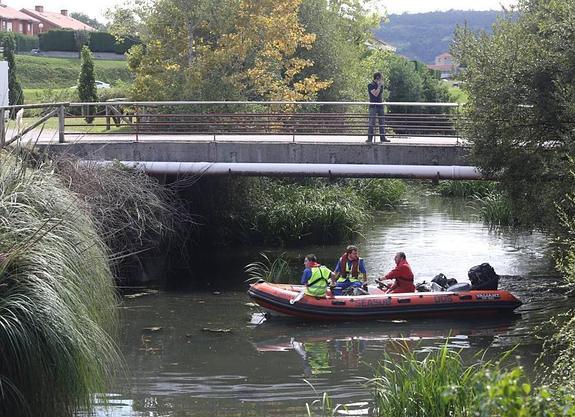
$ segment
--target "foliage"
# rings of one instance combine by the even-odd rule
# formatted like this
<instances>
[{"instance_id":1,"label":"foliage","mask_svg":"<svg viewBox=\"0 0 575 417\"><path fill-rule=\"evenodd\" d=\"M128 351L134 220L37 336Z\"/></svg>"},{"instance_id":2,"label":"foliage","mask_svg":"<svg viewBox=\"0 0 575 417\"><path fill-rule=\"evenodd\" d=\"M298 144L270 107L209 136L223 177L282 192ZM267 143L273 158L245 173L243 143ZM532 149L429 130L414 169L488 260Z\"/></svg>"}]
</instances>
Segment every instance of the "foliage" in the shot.
<instances>
[{"instance_id":1,"label":"foliage","mask_svg":"<svg viewBox=\"0 0 575 417\"><path fill-rule=\"evenodd\" d=\"M474 32L482 31L489 32L496 19L503 13L496 11L472 11L450 10L445 12L413 13L407 13L399 15L390 15L388 20L375 31L375 36L396 47L398 54L412 60L416 60L428 63L433 63L436 56L449 50L453 40L455 30L457 26L466 24Z\"/></svg>"},{"instance_id":2,"label":"foliage","mask_svg":"<svg viewBox=\"0 0 575 417\"><path fill-rule=\"evenodd\" d=\"M34 36L30 36L19 33L9 32L0 32L0 44L3 44L5 38L12 36L15 38L16 45L15 52L29 52L33 49L39 47L38 37Z\"/></svg>"},{"instance_id":3,"label":"foliage","mask_svg":"<svg viewBox=\"0 0 575 417\"><path fill-rule=\"evenodd\" d=\"M480 215L484 222L490 225L505 226L514 226L518 224L518 221L514 214L512 203L504 193L496 191L494 191L484 195L475 195L474 199L479 205Z\"/></svg>"},{"instance_id":4,"label":"foliage","mask_svg":"<svg viewBox=\"0 0 575 417\"><path fill-rule=\"evenodd\" d=\"M459 353L450 350L446 345L437 350L429 351L421 357L405 345L403 352L397 356L386 354L385 359L378 367L376 376L369 382L374 390L377 415L382 417L403 415L427 417L514 416L548 417L555 416L575 416L575 398L569 389L551 388L546 386L534 387L519 367L506 368L503 364L507 359L508 354L495 362L482 359L469 366L465 366Z\"/></svg>"},{"instance_id":5,"label":"foliage","mask_svg":"<svg viewBox=\"0 0 575 417\"><path fill-rule=\"evenodd\" d=\"M94 67L91 53L88 45L83 45L81 53L81 66L78 81L78 95L80 102L95 102L98 100L95 82ZM93 111L92 106L87 106L83 111L86 116L87 114L86 120L89 124L93 121L93 117L91 115Z\"/></svg>"},{"instance_id":6,"label":"foliage","mask_svg":"<svg viewBox=\"0 0 575 417\"><path fill-rule=\"evenodd\" d=\"M15 57L15 40L13 36L5 36L3 42L3 59L8 62L9 71L8 74L9 101L9 105L19 105L24 103L24 97L22 88L18 79L18 75Z\"/></svg>"},{"instance_id":7,"label":"foliage","mask_svg":"<svg viewBox=\"0 0 575 417\"><path fill-rule=\"evenodd\" d=\"M331 243L349 239L363 229L369 218L368 203L356 189L344 184L331 185L325 181L313 179L304 184L296 181L261 178L235 178L205 178L198 181L191 187L185 199L190 201L190 211L202 216L205 228L200 229L199 241L219 245L227 245L238 243L281 245L289 245L307 243ZM219 193L207 192L216 188ZM209 233L201 234L203 230L209 230Z\"/></svg>"},{"instance_id":8,"label":"foliage","mask_svg":"<svg viewBox=\"0 0 575 417\"><path fill-rule=\"evenodd\" d=\"M76 52L78 51L75 37L75 31L71 30L50 30L47 32L39 34L39 46L42 51L61 51Z\"/></svg>"},{"instance_id":9,"label":"foliage","mask_svg":"<svg viewBox=\"0 0 575 417\"><path fill-rule=\"evenodd\" d=\"M16 61L18 68L19 78L24 88L59 88L72 87L75 83L78 77L80 70L80 60L76 59L60 58L52 58L40 56L30 56L16 55ZM94 67L96 79L114 84L118 81L131 82L132 77L125 61L101 60L94 60Z\"/></svg>"},{"instance_id":10,"label":"foliage","mask_svg":"<svg viewBox=\"0 0 575 417\"><path fill-rule=\"evenodd\" d=\"M353 179L348 182L353 189L366 200L369 208L373 210L386 210L397 206L403 201L407 188L406 184L403 180L387 179Z\"/></svg>"},{"instance_id":11,"label":"foliage","mask_svg":"<svg viewBox=\"0 0 575 417\"><path fill-rule=\"evenodd\" d=\"M276 258L272 261L265 253L261 253L263 261L254 262L245 266L245 270L249 277L249 281L260 280L277 283L285 282L289 277L288 263L283 254Z\"/></svg>"},{"instance_id":12,"label":"foliage","mask_svg":"<svg viewBox=\"0 0 575 417\"><path fill-rule=\"evenodd\" d=\"M107 165L81 163L80 161L61 157L57 163L57 174L65 180L69 187L73 191L84 201L92 216L100 236L104 239L114 256L119 259L158 247L162 240L176 233L176 229L189 224L190 220L184 215L179 213L179 207L173 190L160 184L142 171L128 168L118 163Z\"/></svg>"},{"instance_id":13,"label":"foliage","mask_svg":"<svg viewBox=\"0 0 575 417\"><path fill-rule=\"evenodd\" d=\"M451 97L449 87L421 62L414 61L410 61L400 56L392 56L389 60L389 96L388 100L394 102L453 102L455 97ZM440 112L444 111L440 107L422 108L410 106L412 107L402 108L391 107L391 110L395 112L414 113L429 113Z\"/></svg>"},{"instance_id":14,"label":"foliage","mask_svg":"<svg viewBox=\"0 0 575 417\"><path fill-rule=\"evenodd\" d=\"M84 206L54 175L50 166L43 166L39 169L30 168L10 154L2 153L0 157L0 287L0 384L0 414L13 417L41 415L48 417L71 415L79 409L90 409L94 393L106 392L111 377L119 363L116 346L111 337L116 332L117 322L116 298L105 246L99 237Z\"/></svg>"},{"instance_id":15,"label":"foliage","mask_svg":"<svg viewBox=\"0 0 575 417\"><path fill-rule=\"evenodd\" d=\"M475 34L465 26L457 31L454 52L458 60L466 67L463 88L469 95L466 111L467 121L464 127L465 135L472 144L471 160L487 174L498 174L503 188L513 203L514 213L522 224L538 223L553 229L559 228L554 206L563 201L566 194L573 191L573 181L569 181L569 167L568 156L575 154L575 143L572 124L575 114L575 96L573 64L575 60L575 53L571 47L575 39L575 33L571 29L575 23L574 0L558 1L521 0L518 4L518 16L505 16L494 26L493 35Z\"/></svg>"},{"instance_id":16,"label":"foliage","mask_svg":"<svg viewBox=\"0 0 575 417\"><path fill-rule=\"evenodd\" d=\"M91 27L95 29L100 31L104 31L106 28L104 24L99 22L97 19L89 17L89 16L83 13L79 12L71 12L70 17L82 22Z\"/></svg>"},{"instance_id":17,"label":"foliage","mask_svg":"<svg viewBox=\"0 0 575 417\"><path fill-rule=\"evenodd\" d=\"M372 36L372 30L379 25L382 17L370 10L370 2L360 1L342 1L335 2L324 0L303 0L299 10L299 20L306 32L316 36L312 48L299 51L298 55L303 58L314 62L313 66L303 70L302 74L309 75L316 74L319 79L330 80L332 84L327 88L318 92L318 101L366 101L366 86L375 71L383 71L383 67L387 54L377 50L370 50L368 46ZM377 56L377 64L373 62L373 56Z\"/></svg>"},{"instance_id":18,"label":"foliage","mask_svg":"<svg viewBox=\"0 0 575 417\"><path fill-rule=\"evenodd\" d=\"M443 180L445 181L440 181L436 188L437 192L441 195L447 197L476 197L474 196L482 197L487 195L496 189L496 183L492 181L459 181Z\"/></svg>"}]
</instances>

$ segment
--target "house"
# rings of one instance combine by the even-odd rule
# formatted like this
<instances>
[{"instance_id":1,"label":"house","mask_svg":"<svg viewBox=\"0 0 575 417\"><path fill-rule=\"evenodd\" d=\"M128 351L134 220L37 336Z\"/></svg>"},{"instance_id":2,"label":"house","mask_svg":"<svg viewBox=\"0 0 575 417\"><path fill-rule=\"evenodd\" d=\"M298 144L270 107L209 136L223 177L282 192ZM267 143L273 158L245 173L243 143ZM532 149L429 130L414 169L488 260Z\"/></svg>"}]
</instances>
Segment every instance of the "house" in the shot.
<instances>
[{"instance_id":1,"label":"house","mask_svg":"<svg viewBox=\"0 0 575 417\"><path fill-rule=\"evenodd\" d=\"M453 57L449 52L445 52L435 57L435 64L428 64L427 67L432 70L439 71L442 79L450 79L459 72L459 64L455 62Z\"/></svg>"},{"instance_id":2,"label":"house","mask_svg":"<svg viewBox=\"0 0 575 417\"><path fill-rule=\"evenodd\" d=\"M20 33L27 35L33 35L33 25L40 23L37 19L7 6L0 1L0 31Z\"/></svg>"},{"instance_id":3,"label":"house","mask_svg":"<svg viewBox=\"0 0 575 417\"><path fill-rule=\"evenodd\" d=\"M34 34L37 35L53 29L65 29L78 30L95 31L97 30L80 21L68 16L68 10L61 10L60 13L45 11L43 6L37 5L34 10L30 9L21 9L21 12L39 21L37 24L33 25Z\"/></svg>"},{"instance_id":4,"label":"house","mask_svg":"<svg viewBox=\"0 0 575 417\"><path fill-rule=\"evenodd\" d=\"M396 52L397 48L389 44L382 40L372 37L370 40L366 41L366 46L370 49L378 49L384 51Z\"/></svg>"}]
</instances>

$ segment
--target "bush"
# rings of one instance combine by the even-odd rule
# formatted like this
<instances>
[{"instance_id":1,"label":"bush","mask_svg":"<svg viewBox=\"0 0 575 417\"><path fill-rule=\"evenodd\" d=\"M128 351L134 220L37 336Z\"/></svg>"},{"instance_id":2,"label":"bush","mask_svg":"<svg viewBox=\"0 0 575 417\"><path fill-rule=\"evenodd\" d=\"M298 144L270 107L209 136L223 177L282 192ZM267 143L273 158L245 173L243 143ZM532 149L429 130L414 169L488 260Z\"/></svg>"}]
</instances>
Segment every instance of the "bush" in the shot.
<instances>
[{"instance_id":1,"label":"bush","mask_svg":"<svg viewBox=\"0 0 575 417\"><path fill-rule=\"evenodd\" d=\"M84 205L54 175L50 165L34 170L6 152L0 155L0 296L0 415L16 417L41 416L49 417L70 416L80 408L89 409L96 393L107 392L111 376L120 362L112 336L117 330L117 301L109 266L107 249L98 235Z\"/></svg>"},{"instance_id":2,"label":"bush","mask_svg":"<svg viewBox=\"0 0 575 417\"><path fill-rule=\"evenodd\" d=\"M75 36L75 31L69 30L51 30L47 32L39 34L39 46L42 51L56 51L79 52Z\"/></svg>"},{"instance_id":3,"label":"bush","mask_svg":"<svg viewBox=\"0 0 575 417\"><path fill-rule=\"evenodd\" d=\"M29 36L18 33L8 32L0 32L0 44L2 44L6 36L10 36L11 35L15 37L16 47L16 52L30 52L31 50L39 47L39 41L38 37L34 36Z\"/></svg>"}]
</instances>

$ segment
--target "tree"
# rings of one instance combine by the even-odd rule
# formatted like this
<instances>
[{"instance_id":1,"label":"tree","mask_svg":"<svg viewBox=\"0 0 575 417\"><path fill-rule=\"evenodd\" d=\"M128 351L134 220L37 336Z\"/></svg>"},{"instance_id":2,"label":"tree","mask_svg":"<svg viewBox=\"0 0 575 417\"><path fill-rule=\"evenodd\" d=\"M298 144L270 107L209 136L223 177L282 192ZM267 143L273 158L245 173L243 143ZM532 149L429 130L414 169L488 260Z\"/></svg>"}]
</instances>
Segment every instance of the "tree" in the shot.
<instances>
[{"instance_id":1,"label":"tree","mask_svg":"<svg viewBox=\"0 0 575 417\"><path fill-rule=\"evenodd\" d=\"M17 77L17 69L15 59L15 40L13 35L10 34L4 38L3 47L4 48L3 55L4 59L8 62L9 71L8 75L9 89L9 105L20 105L24 103L24 96L23 91Z\"/></svg>"},{"instance_id":2,"label":"tree","mask_svg":"<svg viewBox=\"0 0 575 417\"><path fill-rule=\"evenodd\" d=\"M106 25L105 25L94 18L92 18L85 14L80 12L74 12L70 14L70 18L71 17L79 21L84 23L89 26L100 31L105 31L106 29Z\"/></svg>"},{"instance_id":3,"label":"tree","mask_svg":"<svg viewBox=\"0 0 575 417\"><path fill-rule=\"evenodd\" d=\"M463 85L469 96L466 112L467 120L465 127L466 137L472 142L472 159L486 174L498 174L502 185L511 198L516 217L524 223L536 223L559 229L555 212L556 204L562 205L566 194L573 191L573 182L570 178L568 157L575 154L575 132L572 127L575 116L575 51L572 47L575 41L575 14L575 0L554 1L548 0L520 0L517 16L508 16L494 25L493 34L475 33L465 27L458 28L454 50L456 58L466 67Z\"/></svg>"},{"instance_id":4,"label":"tree","mask_svg":"<svg viewBox=\"0 0 575 417\"><path fill-rule=\"evenodd\" d=\"M94 68L91 52L88 46L84 45L81 51L81 67L78 82L78 94L80 102L97 102L97 92L95 83ZM92 111L92 106L86 106L83 110L87 122L91 124L93 120Z\"/></svg>"}]
</instances>

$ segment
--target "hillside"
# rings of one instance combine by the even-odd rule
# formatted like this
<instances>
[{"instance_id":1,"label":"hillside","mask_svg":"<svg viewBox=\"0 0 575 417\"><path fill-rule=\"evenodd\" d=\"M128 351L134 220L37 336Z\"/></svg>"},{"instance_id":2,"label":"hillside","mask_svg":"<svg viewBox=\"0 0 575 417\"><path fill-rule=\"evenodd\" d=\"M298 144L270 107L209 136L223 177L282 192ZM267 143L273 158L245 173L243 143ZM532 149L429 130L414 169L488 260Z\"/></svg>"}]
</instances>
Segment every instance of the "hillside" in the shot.
<instances>
[{"instance_id":1,"label":"hillside","mask_svg":"<svg viewBox=\"0 0 575 417\"><path fill-rule=\"evenodd\" d=\"M59 88L70 87L76 85L80 70L80 59L54 58L20 55L16 55L16 60L18 76L23 88L27 89L32 88ZM96 79L110 83L114 83L119 80L124 81L130 81L132 77L125 61L116 61L94 60L95 73Z\"/></svg>"},{"instance_id":2,"label":"hillside","mask_svg":"<svg viewBox=\"0 0 575 417\"><path fill-rule=\"evenodd\" d=\"M502 12L492 11L460 11L453 10L445 12L436 12L413 14L389 15L389 22L385 23L375 33L376 37L396 47L397 53L411 59L415 59L427 63L433 63L436 56L449 50L449 46L453 39L453 34L457 25L467 24L474 31L484 30L489 32L497 17Z\"/></svg>"}]
</instances>

